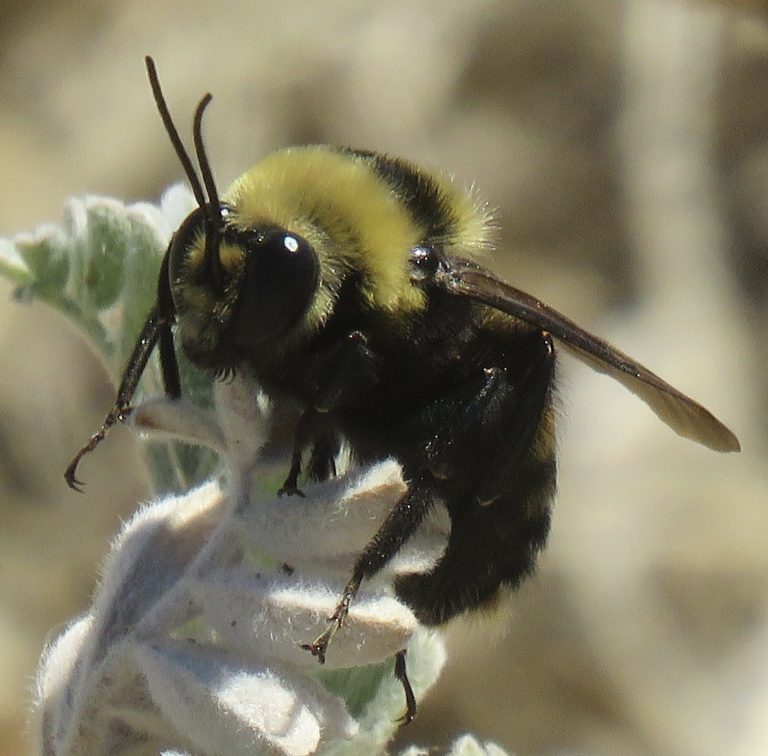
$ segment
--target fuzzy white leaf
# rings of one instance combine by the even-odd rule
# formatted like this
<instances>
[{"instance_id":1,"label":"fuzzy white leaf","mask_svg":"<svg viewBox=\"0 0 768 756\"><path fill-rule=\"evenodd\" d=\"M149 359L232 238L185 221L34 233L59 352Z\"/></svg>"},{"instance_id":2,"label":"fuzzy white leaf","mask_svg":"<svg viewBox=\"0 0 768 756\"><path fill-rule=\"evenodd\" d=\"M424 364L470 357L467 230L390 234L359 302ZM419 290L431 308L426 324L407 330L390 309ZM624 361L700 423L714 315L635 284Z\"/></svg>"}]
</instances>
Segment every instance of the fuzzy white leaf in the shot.
<instances>
[{"instance_id":1,"label":"fuzzy white leaf","mask_svg":"<svg viewBox=\"0 0 768 756\"><path fill-rule=\"evenodd\" d=\"M36 681L36 691L39 708L38 714L41 726L42 749L47 753L56 753L56 745L67 739L69 726L72 720L75 698L72 694L72 689L78 677L78 664L80 651L93 623L92 616L85 616L71 624L43 653Z\"/></svg>"},{"instance_id":2,"label":"fuzzy white leaf","mask_svg":"<svg viewBox=\"0 0 768 756\"><path fill-rule=\"evenodd\" d=\"M406 707L402 686L393 675L393 655L409 647L408 673L418 697L434 682L444 661L443 647L434 635L420 633L413 613L393 596L390 566L362 585L343 627L334 635L324 668L298 644L310 642L325 629L358 554L406 490L399 465L389 460L324 483L306 485L306 498L276 496L275 471L284 478L290 460L280 459L275 470L258 458L269 428L269 406L255 385L242 375L234 381L217 386L213 409L163 399L135 408L131 422L136 429L175 436L216 449L225 467L220 478L180 496L167 498L141 508L114 542L87 624L79 624L54 646L41 670L38 687L44 737L51 753L130 752L143 747L154 753L175 749L192 753L313 753L317 750L350 754L378 752L389 742ZM392 562L402 571L433 563L445 546L445 527L430 522Z\"/></svg>"},{"instance_id":3,"label":"fuzzy white leaf","mask_svg":"<svg viewBox=\"0 0 768 756\"><path fill-rule=\"evenodd\" d=\"M355 735L357 725L345 712L339 700L325 691L313 680L275 669L248 668L219 654L193 648L191 652L178 644L165 647L143 647L136 652L154 700L177 729L207 753L242 753L313 754L324 740Z\"/></svg>"},{"instance_id":4,"label":"fuzzy white leaf","mask_svg":"<svg viewBox=\"0 0 768 756\"><path fill-rule=\"evenodd\" d=\"M212 412L184 400L173 400L162 398L147 401L133 410L126 420L126 424L134 428L137 432L150 434L156 439L177 439L193 444L207 447L220 454L226 453L226 441L222 435L220 426Z\"/></svg>"},{"instance_id":5,"label":"fuzzy white leaf","mask_svg":"<svg viewBox=\"0 0 768 756\"><path fill-rule=\"evenodd\" d=\"M94 611L102 626L101 632L107 643L130 631L184 576L191 560L195 557L218 524L226 505L226 500L216 483L209 483L180 497L172 497L154 505L140 508L117 538L103 570L102 585L95 602Z\"/></svg>"},{"instance_id":6,"label":"fuzzy white leaf","mask_svg":"<svg viewBox=\"0 0 768 756\"><path fill-rule=\"evenodd\" d=\"M445 756L508 756L507 752L495 743L489 741L483 742L479 741L475 736L467 734L462 736L455 741Z\"/></svg>"},{"instance_id":7,"label":"fuzzy white leaf","mask_svg":"<svg viewBox=\"0 0 768 756\"><path fill-rule=\"evenodd\" d=\"M226 462L231 470L246 470L251 468L259 457L259 453L268 436L269 422L269 402L256 384L241 375L240 380L235 380L216 383L214 387L214 407L221 434L226 440L227 451Z\"/></svg>"},{"instance_id":8,"label":"fuzzy white leaf","mask_svg":"<svg viewBox=\"0 0 768 756\"><path fill-rule=\"evenodd\" d=\"M315 569L322 564L328 569L341 573L348 572L361 547L373 537L386 516L407 490L399 465L393 460L387 460L361 472L315 485L306 491L306 497L277 497L273 491L263 492L258 481L251 488L250 506L240 513L245 529L257 543L281 560L300 570L310 566Z\"/></svg>"},{"instance_id":9,"label":"fuzzy white leaf","mask_svg":"<svg viewBox=\"0 0 768 756\"><path fill-rule=\"evenodd\" d=\"M237 649L241 655L263 658L265 654L305 670L317 670L317 660L308 653L301 650L298 645L312 640L323 631L338 601L338 586L336 582L308 582L295 575L276 574L256 575L242 571L210 575L190 586L190 594L202 608L224 646ZM362 590L356 597L344 626L336 635L326 660L326 669L353 667L385 661L406 646L418 625L412 611L383 591Z\"/></svg>"}]
</instances>

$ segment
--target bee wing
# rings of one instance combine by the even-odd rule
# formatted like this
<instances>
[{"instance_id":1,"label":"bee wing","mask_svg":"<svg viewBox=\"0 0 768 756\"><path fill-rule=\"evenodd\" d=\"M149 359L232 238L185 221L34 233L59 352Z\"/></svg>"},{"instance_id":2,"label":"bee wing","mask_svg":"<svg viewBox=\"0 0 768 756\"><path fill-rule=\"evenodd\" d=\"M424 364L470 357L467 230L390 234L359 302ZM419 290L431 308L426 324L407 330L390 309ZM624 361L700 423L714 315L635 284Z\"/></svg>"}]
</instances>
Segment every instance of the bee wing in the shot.
<instances>
[{"instance_id":1,"label":"bee wing","mask_svg":"<svg viewBox=\"0 0 768 756\"><path fill-rule=\"evenodd\" d=\"M659 418L680 435L717 451L740 451L738 438L705 408L667 383L651 371L605 341L588 332L560 313L528 294L505 283L486 270L469 261L453 258L439 270L435 280L444 289L469 298L512 316L550 334L569 352L598 372L612 377L645 402Z\"/></svg>"}]
</instances>

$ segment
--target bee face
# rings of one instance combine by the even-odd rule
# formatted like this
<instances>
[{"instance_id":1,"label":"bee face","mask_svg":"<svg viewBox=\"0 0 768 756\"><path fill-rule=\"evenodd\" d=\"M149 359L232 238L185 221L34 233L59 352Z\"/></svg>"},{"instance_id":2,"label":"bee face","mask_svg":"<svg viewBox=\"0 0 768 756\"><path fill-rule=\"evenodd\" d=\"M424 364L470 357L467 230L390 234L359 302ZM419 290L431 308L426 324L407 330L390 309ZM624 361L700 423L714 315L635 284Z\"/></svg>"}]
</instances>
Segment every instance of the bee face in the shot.
<instances>
[{"instance_id":1,"label":"bee face","mask_svg":"<svg viewBox=\"0 0 768 756\"><path fill-rule=\"evenodd\" d=\"M320 267L318 257L312 245L300 235L267 223L254 227L240 226L236 209L228 205L222 205L212 211L210 206L194 210L182 224L171 242L168 260L168 272L181 345L188 358L199 367L219 371L226 367L233 367L255 352L277 342L296 326L313 303L320 281ZM210 230L212 216L218 227Z\"/></svg>"}]
</instances>

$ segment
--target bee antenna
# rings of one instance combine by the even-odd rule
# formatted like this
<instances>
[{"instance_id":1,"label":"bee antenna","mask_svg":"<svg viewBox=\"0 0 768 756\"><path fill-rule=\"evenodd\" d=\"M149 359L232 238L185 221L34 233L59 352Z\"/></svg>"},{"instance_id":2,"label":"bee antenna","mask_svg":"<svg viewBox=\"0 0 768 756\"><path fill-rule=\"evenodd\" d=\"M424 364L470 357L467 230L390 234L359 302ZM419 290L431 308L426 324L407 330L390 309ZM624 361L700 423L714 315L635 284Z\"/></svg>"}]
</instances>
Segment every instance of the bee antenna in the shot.
<instances>
[{"instance_id":1,"label":"bee antenna","mask_svg":"<svg viewBox=\"0 0 768 756\"><path fill-rule=\"evenodd\" d=\"M212 95L208 92L200 101L196 109L193 124L193 136L196 155L207 194L209 203L206 213L206 237L204 255L212 283L217 290L222 291L224 284L224 273L219 254L219 242L223 225L219 199L211 167L206 153L202 135L202 119L206 108L212 99Z\"/></svg>"},{"instance_id":2,"label":"bee antenna","mask_svg":"<svg viewBox=\"0 0 768 756\"><path fill-rule=\"evenodd\" d=\"M193 128L194 145L204 185L207 192L210 204L215 208L219 208L219 201L215 183L209 160L208 160L202 136L202 120L205 109L212 100L212 95L208 92L201 100L198 105L195 114Z\"/></svg>"},{"instance_id":3,"label":"bee antenna","mask_svg":"<svg viewBox=\"0 0 768 756\"><path fill-rule=\"evenodd\" d=\"M213 286L218 291L224 291L224 271L219 254L219 244L222 228L221 208L211 165L205 152L205 146L203 142L203 114L213 98L209 91L197 105L192 132L195 144L195 152L208 196L208 208L205 213L205 249L202 258L206 261Z\"/></svg>"},{"instance_id":4,"label":"bee antenna","mask_svg":"<svg viewBox=\"0 0 768 756\"><path fill-rule=\"evenodd\" d=\"M218 252L222 223L219 200L211 168L204 147L201 128L203 112L213 97L208 93L199 102L195 113L193 131L195 150L202 176L202 184L174 124L160 85L156 67L153 58L147 54L145 60L148 76L156 104L167 133L186 174L198 205L204 212L206 223L206 235L204 255L213 286L219 291L223 289L224 273ZM206 201L206 191L209 197Z\"/></svg>"},{"instance_id":5,"label":"bee antenna","mask_svg":"<svg viewBox=\"0 0 768 756\"><path fill-rule=\"evenodd\" d=\"M148 55L144 57L149 80L157 107L166 130L177 155L184 169L197 202L202 209L207 205L203 189L192 162L182 143L167 106L160 84L155 64L153 58Z\"/></svg>"}]
</instances>

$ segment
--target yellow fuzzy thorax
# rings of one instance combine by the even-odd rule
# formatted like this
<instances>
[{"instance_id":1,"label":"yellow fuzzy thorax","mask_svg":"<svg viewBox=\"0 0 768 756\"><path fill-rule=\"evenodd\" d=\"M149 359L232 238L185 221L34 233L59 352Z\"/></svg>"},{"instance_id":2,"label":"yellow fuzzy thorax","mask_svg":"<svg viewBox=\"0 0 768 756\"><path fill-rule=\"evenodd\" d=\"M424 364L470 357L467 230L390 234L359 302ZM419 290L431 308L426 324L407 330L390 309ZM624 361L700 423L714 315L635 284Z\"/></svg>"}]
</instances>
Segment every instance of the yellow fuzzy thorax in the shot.
<instances>
[{"instance_id":1,"label":"yellow fuzzy thorax","mask_svg":"<svg viewBox=\"0 0 768 756\"><path fill-rule=\"evenodd\" d=\"M315 328L330 314L344 278L352 271L362 278L361 290L370 307L401 319L425 307L425 294L409 280L409 253L414 246L428 241L425 229L415 220L400 196L373 170L369 160L327 146L291 147L270 154L235 181L223 200L233 209L235 222L241 227L279 226L302 236L310 242L320 258L322 284L306 325ZM486 215L469 195L456 189L450 181L428 175L428 179L439 189L456 220L453 238L435 240L466 255L487 244Z\"/></svg>"}]
</instances>

